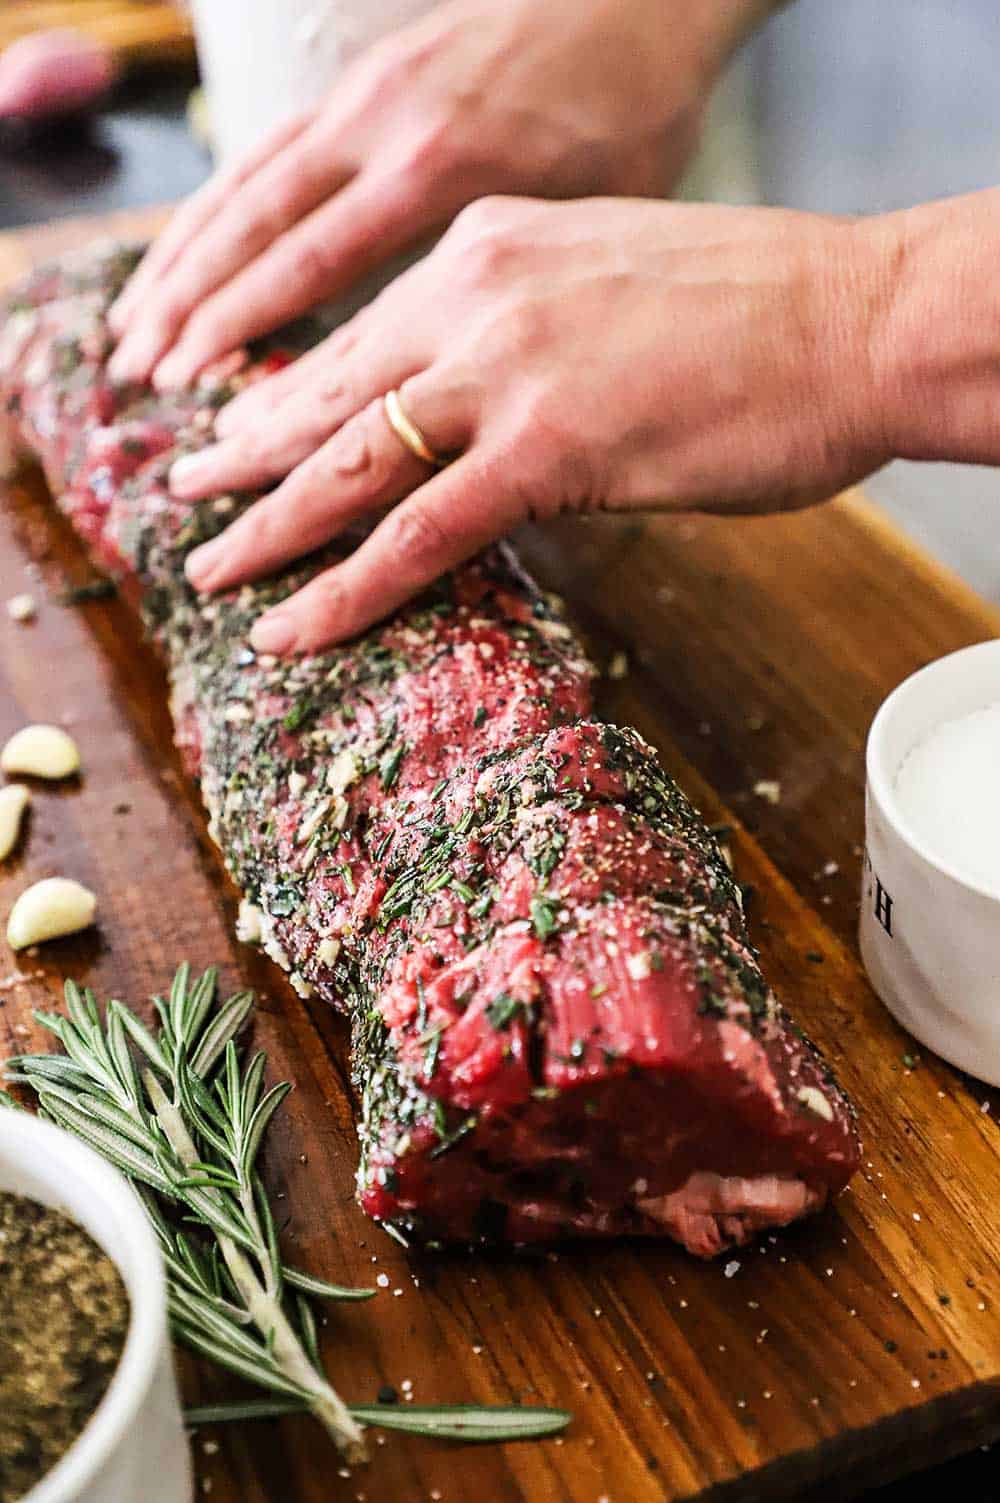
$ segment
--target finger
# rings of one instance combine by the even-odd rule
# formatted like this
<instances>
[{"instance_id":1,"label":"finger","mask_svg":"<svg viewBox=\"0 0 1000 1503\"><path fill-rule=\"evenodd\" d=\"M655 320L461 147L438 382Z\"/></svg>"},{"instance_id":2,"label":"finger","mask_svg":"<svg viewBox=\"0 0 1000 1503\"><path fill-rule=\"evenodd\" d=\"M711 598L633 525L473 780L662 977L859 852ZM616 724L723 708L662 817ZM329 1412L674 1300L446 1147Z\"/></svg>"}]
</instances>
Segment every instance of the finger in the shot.
<instances>
[{"instance_id":1,"label":"finger","mask_svg":"<svg viewBox=\"0 0 1000 1503\"><path fill-rule=\"evenodd\" d=\"M308 395L316 382L325 380L328 372L347 359L366 342L368 347L364 358L381 364L387 349L399 346L400 332L409 337L414 327L412 308L431 305L434 296L421 289L429 268L427 260L402 270L380 293L312 350L303 355L284 370L264 380L253 381L218 413L213 427L220 438L230 438L239 433L249 433L268 418L277 405L293 397ZM367 396L377 395L411 374L411 369L401 369L383 384L367 384ZM424 357L415 360L412 370L425 368L430 354L425 348ZM368 397L357 402L359 409Z\"/></svg>"},{"instance_id":2,"label":"finger","mask_svg":"<svg viewBox=\"0 0 1000 1503\"><path fill-rule=\"evenodd\" d=\"M316 131L307 129L235 192L144 299L141 318L130 324L108 367L113 380L120 383L144 381L175 340L194 309L235 276L345 181L349 168L330 162L329 151ZM242 320L239 337L224 348L214 349L213 355L224 354L264 328L275 326L266 318L255 328L252 318Z\"/></svg>"},{"instance_id":3,"label":"finger","mask_svg":"<svg viewBox=\"0 0 1000 1503\"><path fill-rule=\"evenodd\" d=\"M223 441L177 460L170 472L170 490L181 499L194 500L232 490L259 488L284 476L318 451L345 423L363 410L371 400L398 386L426 364L425 354L415 347L407 348L383 339L365 343L349 357L338 359L336 349L325 352L295 389L256 422Z\"/></svg>"},{"instance_id":4,"label":"finger","mask_svg":"<svg viewBox=\"0 0 1000 1503\"><path fill-rule=\"evenodd\" d=\"M430 480L394 509L348 559L317 577L285 602L259 618L251 633L251 643L258 651L278 653L313 652L357 634L396 609L435 580L524 519L524 505L502 483L501 467L471 452Z\"/></svg>"},{"instance_id":5,"label":"finger","mask_svg":"<svg viewBox=\"0 0 1000 1503\"><path fill-rule=\"evenodd\" d=\"M231 195L305 130L314 117L312 112L303 112L270 131L259 145L230 169L218 171L173 213L164 229L149 248L108 314L108 324L115 336L119 338L156 281L162 278L194 238L214 217Z\"/></svg>"},{"instance_id":6,"label":"finger","mask_svg":"<svg viewBox=\"0 0 1000 1503\"><path fill-rule=\"evenodd\" d=\"M401 250L426 228L425 207L409 182L368 172L356 176L331 199L286 233L197 309L189 320L177 344L154 371L154 382L160 390L186 384L211 360L243 343L248 337L279 326L316 304L332 297L384 260Z\"/></svg>"},{"instance_id":7,"label":"finger","mask_svg":"<svg viewBox=\"0 0 1000 1503\"><path fill-rule=\"evenodd\" d=\"M191 553L186 566L189 580L199 590L220 590L257 578L326 543L352 521L407 494L429 476L429 466L408 451L389 427L380 398L367 406L273 492L254 505L224 533ZM437 393L426 390L422 408L433 442L457 448L466 441L470 425L447 389ZM403 389L427 387L429 378L423 376Z\"/></svg>"},{"instance_id":8,"label":"finger","mask_svg":"<svg viewBox=\"0 0 1000 1503\"><path fill-rule=\"evenodd\" d=\"M327 366L348 355L357 343L366 311L362 311L319 344L283 369L263 379L253 381L218 412L213 429L219 438L229 438L239 433L248 433L270 416L281 403L300 392L308 392L317 379L321 379Z\"/></svg>"}]
</instances>

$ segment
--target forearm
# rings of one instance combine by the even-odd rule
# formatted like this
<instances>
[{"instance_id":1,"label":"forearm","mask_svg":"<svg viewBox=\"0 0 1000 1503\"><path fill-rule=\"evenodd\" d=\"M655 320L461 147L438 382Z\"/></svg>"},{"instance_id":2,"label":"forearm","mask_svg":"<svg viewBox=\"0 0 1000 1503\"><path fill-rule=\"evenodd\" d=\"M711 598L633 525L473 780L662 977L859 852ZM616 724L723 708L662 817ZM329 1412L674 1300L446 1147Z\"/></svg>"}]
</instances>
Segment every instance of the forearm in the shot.
<instances>
[{"instance_id":1,"label":"forearm","mask_svg":"<svg viewBox=\"0 0 1000 1503\"><path fill-rule=\"evenodd\" d=\"M882 216L859 224L859 234L881 290L869 340L872 398L883 424L886 456L996 464L1000 461L1000 188Z\"/></svg>"},{"instance_id":2,"label":"forearm","mask_svg":"<svg viewBox=\"0 0 1000 1503\"><path fill-rule=\"evenodd\" d=\"M648 0L648 6L657 25L675 40L678 29L685 28L700 58L702 79L705 86L711 86L720 71L745 42L774 14L792 4L794 0L678 0Z\"/></svg>"}]
</instances>

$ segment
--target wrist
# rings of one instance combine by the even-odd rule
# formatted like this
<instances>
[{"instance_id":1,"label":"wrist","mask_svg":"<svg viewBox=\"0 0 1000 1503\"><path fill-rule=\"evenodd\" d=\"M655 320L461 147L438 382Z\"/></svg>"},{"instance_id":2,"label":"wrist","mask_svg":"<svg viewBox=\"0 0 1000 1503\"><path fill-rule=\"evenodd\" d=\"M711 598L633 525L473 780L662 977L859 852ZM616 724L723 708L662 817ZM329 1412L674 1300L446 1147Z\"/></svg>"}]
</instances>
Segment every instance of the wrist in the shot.
<instances>
[{"instance_id":1,"label":"wrist","mask_svg":"<svg viewBox=\"0 0 1000 1503\"><path fill-rule=\"evenodd\" d=\"M995 420L1000 400L1000 305L995 271L1000 245L1000 192L993 190L874 218L858 229L873 262L881 268L881 295L869 332L872 395L881 415L887 457L1000 463L1000 424Z\"/></svg>"}]
</instances>

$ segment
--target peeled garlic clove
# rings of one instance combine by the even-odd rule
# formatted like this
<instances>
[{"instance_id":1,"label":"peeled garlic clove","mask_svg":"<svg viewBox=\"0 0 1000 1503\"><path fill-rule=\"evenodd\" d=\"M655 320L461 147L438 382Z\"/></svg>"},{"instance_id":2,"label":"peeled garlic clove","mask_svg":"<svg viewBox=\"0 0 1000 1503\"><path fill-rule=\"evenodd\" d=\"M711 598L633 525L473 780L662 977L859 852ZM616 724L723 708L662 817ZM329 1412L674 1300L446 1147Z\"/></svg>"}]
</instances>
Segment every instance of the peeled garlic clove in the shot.
<instances>
[{"instance_id":1,"label":"peeled garlic clove","mask_svg":"<svg viewBox=\"0 0 1000 1503\"><path fill-rule=\"evenodd\" d=\"M54 938L77 932L88 927L94 920L96 909L96 896L76 880L54 877L39 881L22 893L16 901L9 917L7 929L7 940L12 949L17 950Z\"/></svg>"},{"instance_id":2,"label":"peeled garlic clove","mask_svg":"<svg viewBox=\"0 0 1000 1503\"><path fill-rule=\"evenodd\" d=\"M80 767L79 751L73 739L60 727L46 724L34 724L22 728L9 739L0 755L0 765L5 773L26 774L52 780L60 779L76 773Z\"/></svg>"},{"instance_id":3,"label":"peeled garlic clove","mask_svg":"<svg viewBox=\"0 0 1000 1503\"><path fill-rule=\"evenodd\" d=\"M26 787L16 784L0 788L0 861L4 860L13 849L17 842L24 813L30 802L30 792Z\"/></svg>"}]
</instances>

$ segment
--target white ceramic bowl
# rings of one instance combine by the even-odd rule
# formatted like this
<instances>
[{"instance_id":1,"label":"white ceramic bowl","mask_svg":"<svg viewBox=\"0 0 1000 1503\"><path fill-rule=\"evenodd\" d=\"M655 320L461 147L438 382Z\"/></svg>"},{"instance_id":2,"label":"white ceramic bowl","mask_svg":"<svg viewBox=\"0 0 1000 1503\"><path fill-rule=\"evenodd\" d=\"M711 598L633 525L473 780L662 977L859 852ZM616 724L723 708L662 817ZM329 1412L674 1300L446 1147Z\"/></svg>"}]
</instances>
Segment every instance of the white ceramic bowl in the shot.
<instances>
[{"instance_id":1,"label":"white ceramic bowl","mask_svg":"<svg viewBox=\"0 0 1000 1503\"><path fill-rule=\"evenodd\" d=\"M0 1190L21 1194L58 1209L83 1226L119 1268L130 1298L131 1318L122 1357L106 1393L85 1428L55 1466L27 1494L23 1503L189 1503L192 1496L189 1448L183 1431L167 1327L165 1277L159 1248L142 1207L125 1179L77 1139L55 1126L26 1113L0 1107Z\"/></svg>"},{"instance_id":2,"label":"white ceramic bowl","mask_svg":"<svg viewBox=\"0 0 1000 1503\"><path fill-rule=\"evenodd\" d=\"M873 722L867 745L866 850L860 921L860 951L875 989L897 1020L924 1045L978 1078L1000 1086L1000 898L950 866L909 829L895 794L896 775L907 754L939 724L1000 702L1000 643L998 639L967 648L934 662L905 680L886 700Z\"/></svg>"},{"instance_id":3,"label":"white ceramic bowl","mask_svg":"<svg viewBox=\"0 0 1000 1503\"><path fill-rule=\"evenodd\" d=\"M320 104L351 62L371 44L431 9L436 0L192 0L198 54L208 100L210 133L217 158L225 164L238 160L264 135L288 117Z\"/></svg>"}]
</instances>

